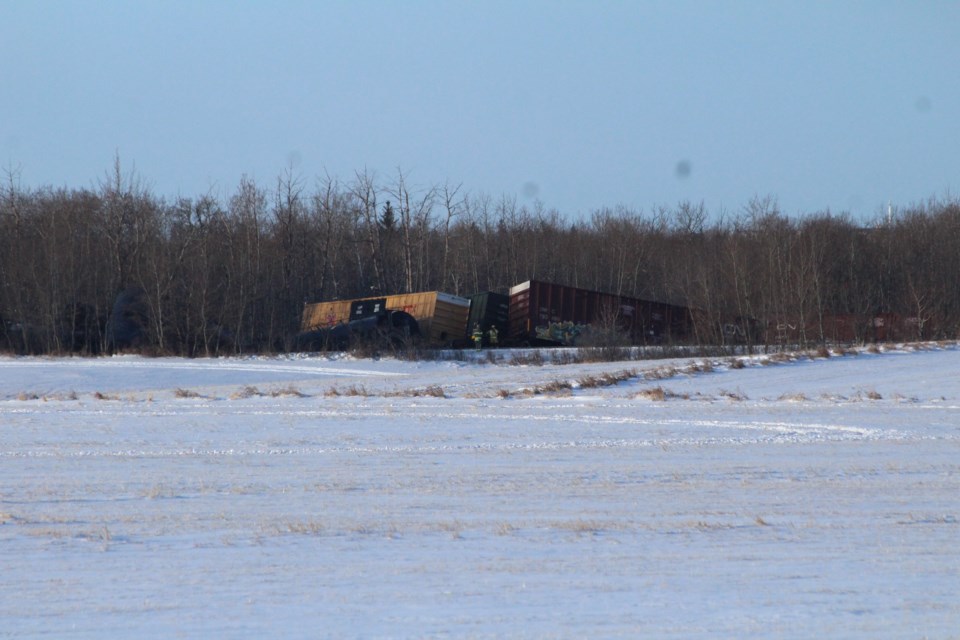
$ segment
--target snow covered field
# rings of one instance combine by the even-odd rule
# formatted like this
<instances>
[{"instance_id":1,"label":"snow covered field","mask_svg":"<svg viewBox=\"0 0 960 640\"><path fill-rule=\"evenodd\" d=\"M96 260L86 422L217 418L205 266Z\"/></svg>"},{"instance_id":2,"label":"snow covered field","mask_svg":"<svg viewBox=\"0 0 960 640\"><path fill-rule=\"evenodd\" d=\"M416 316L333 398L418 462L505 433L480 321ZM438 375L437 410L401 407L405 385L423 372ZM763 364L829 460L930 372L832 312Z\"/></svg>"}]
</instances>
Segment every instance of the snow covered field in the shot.
<instances>
[{"instance_id":1,"label":"snow covered field","mask_svg":"<svg viewBox=\"0 0 960 640\"><path fill-rule=\"evenodd\" d=\"M955 345L931 346L764 364L759 358L544 365L298 358L193 360L122 357L98 359L0 358L0 636L65 638L374 637L960 638L960 349Z\"/></svg>"}]
</instances>

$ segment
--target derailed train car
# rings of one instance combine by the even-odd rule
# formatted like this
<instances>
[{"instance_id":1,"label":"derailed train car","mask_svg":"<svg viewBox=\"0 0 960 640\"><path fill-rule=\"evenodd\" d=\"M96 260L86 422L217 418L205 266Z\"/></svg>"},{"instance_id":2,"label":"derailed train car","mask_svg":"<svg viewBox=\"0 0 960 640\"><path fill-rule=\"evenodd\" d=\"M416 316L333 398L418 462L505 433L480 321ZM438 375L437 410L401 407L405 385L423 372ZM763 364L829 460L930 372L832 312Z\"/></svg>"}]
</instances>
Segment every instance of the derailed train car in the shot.
<instances>
[{"instance_id":1,"label":"derailed train car","mask_svg":"<svg viewBox=\"0 0 960 640\"><path fill-rule=\"evenodd\" d=\"M496 330L499 346L546 346L573 345L588 334L595 336L601 331L614 332L634 344L659 344L686 340L691 333L691 313L684 307L532 280L510 288L509 293L483 292L465 298L437 291L314 303L305 305L301 323L302 335L310 335L313 343L322 335L330 348L341 348L355 332L349 327L367 327L371 317L383 318L385 314L402 311L417 322L420 342L432 346L463 347L470 343L470 336L477 328L483 337L483 346L490 346L491 328Z\"/></svg>"},{"instance_id":2,"label":"derailed train car","mask_svg":"<svg viewBox=\"0 0 960 640\"><path fill-rule=\"evenodd\" d=\"M471 336L477 332L481 335L482 346L493 347L503 344L509 344L509 295L495 292L481 292L470 296L470 314L467 328Z\"/></svg>"},{"instance_id":3,"label":"derailed train car","mask_svg":"<svg viewBox=\"0 0 960 640\"><path fill-rule=\"evenodd\" d=\"M644 300L550 283L532 280L512 287L509 292L509 339L514 342L536 345L575 344L586 332L603 330L624 334L632 344L661 344L685 340L691 334L692 322L690 311L686 307Z\"/></svg>"},{"instance_id":4,"label":"derailed train car","mask_svg":"<svg viewBox=\"0 0 960 640\"><path fill-rule=\"evenodd\" d=\"M298 349L315 351L322 350L343 350L362 342L377 347L404 348L420 336L419 324L410 314L399 310L388 310L384 309L346 322L342 322L326 327L318 327L301 332L297 337L296 344Z\"/></svg>"},{"instance_id":5,"label":"derailed train car","mask_svg":"<svg viewBox=\"0 0 960 640\"><path fill-rule=\"evenodd\" d=\"M366 298L320 302L305 305L301 320L301 335L320 332L326 335L350 336L349 326L364 327L370 324L369 318L383 318L389 315L391 323L407 316L416 322L417 328L416 337L426 344L437 346L452 346L465 340L470 306L470 299L436 291ZM406 316L397 316L398 311Z\"/></svg>"}]
</instances>

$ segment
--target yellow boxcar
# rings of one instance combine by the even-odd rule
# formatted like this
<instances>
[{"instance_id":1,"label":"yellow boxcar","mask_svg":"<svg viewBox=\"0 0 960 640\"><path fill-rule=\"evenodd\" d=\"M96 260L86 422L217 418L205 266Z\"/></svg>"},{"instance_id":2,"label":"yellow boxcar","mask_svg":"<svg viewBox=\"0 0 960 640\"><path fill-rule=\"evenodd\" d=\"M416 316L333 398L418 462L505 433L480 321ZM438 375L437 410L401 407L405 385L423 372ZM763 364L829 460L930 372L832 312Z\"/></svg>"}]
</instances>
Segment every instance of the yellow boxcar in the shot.
<instances>
[{"instance_id":1,"label":"yellow boxcar","mask_svg":"<svg viewBox=\"0 0 960 640\"><path fill-rule=\"evenodd\" d=\"M303 311L301 323L301 331L310 331L330 328L342 322L348 322L352 300L339 300L306 304Z\"/></svg>"},{"instance_id":2,"label":"yellow boxcar","mask_svg":"<svg viewBox=\"0 0 960 640\"><path fill-rule=\"evenodd\" d=\"M421 336L431 344L442 345L449 345L466 338L470 306L469 299L435 291L387 296L386 301L387 309L404 311L411 314L418 322Z\"/></svg>"},{"instance_id":3,"label":"yellow boxcar","mask_svg":"<svg viewBox=\"0 0 960 640\"><path fill-rule=\"evenodd\" d=\"M385 297L387 310L401 310L410 314L417 320L422 338L431 345L450 345L466 339L470 307L469 299L437 291L425 292L393 295ZM381 298L361 298L360 299L320 302L305 305L301 323L301 331L308 331L326 328L350 321L351 306L357 302L365 300L376 300Z\"/></svg>"}]
</instances>

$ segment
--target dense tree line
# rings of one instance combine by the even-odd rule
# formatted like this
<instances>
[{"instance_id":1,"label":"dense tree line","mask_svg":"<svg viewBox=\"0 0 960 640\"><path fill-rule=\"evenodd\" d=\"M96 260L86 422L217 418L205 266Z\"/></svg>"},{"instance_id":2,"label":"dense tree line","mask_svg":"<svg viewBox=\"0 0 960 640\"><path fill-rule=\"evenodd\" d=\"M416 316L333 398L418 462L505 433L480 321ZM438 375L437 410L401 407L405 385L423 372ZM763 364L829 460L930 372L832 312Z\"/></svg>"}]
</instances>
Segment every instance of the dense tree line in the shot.
<instances>
[{"instance_id":1,"label":"dense tree line","mask_svg":"<svg viewBox=\"0 0 960 640\"><path fill-rule=\"evenodd\" d=\"M268 188L245 178L226 200L209 195L167 201L150 193L135 176L125 176L118 164L96 188L22 188L10 172L0 195L0 349L26 352L97 354L129 347L190 356L289 350L305 302L435 289L459 295L505 289L530 278L695 308L694 343L763 345L785 339L810 345L836 339L843 323L846 339L874 340L878 316L898 317L910 339L956 338L960 330L960 203L933 201L864 223L824 211L794 218L782 214L773 199L755 199L734 215L709 216L702 205L687 202L646 212L621 207L595 211L587 219L571 219L542 205L520 206L514 198L469 195L458 185L413 186L401 171L385 180L363 172L344 182L326 178L310 186L289 171Z\"/></svg>"}]
</instances>

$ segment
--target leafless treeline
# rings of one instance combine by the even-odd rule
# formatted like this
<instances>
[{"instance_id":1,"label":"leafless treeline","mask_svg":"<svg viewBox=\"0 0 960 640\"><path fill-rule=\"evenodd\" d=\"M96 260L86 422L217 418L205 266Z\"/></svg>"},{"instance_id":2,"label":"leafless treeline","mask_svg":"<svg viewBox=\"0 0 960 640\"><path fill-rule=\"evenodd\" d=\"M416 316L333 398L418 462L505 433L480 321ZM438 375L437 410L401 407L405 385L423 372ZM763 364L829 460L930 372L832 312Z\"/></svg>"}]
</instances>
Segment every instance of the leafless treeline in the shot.
<instances>
[{"instance_id":1,"label":"leafless treeline","mask_svg":"<svg viewBox=\"0 0 960 640\"><path fill-rule=\"evenodd\" d=\"M645 213L623 208L600 210L576 221L540 206L519 206L515 199L471 196L455 184L415 188L401 171L385 181L364 172L343 183L328 178L312 186L288 173L268 188L244 179L226 200L205 196L167 202L122 173L119 164L95 189L23 189L10 174L0 196L0 350L99 353L120 345L110 326L119 314L135 315L143 330L139 346L163 353L198 355L285 350L291 346L305 301L438 289L459 295L506 288L530 278L696 308L694 342L763 344L783 339L783 326L790 327L790 339L810 344L836 338L839 317L858 340L872 340L877 314L897 314L915 338L956 337L960 331L960 203L935 201L865 223L823 212L795 218L783 215L772 200L753 200L738 213L711 219L701 205L686 203Z\"/></svg>"}]
</instances>

